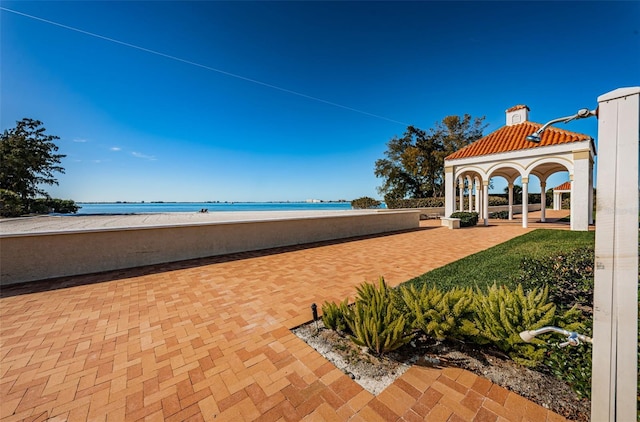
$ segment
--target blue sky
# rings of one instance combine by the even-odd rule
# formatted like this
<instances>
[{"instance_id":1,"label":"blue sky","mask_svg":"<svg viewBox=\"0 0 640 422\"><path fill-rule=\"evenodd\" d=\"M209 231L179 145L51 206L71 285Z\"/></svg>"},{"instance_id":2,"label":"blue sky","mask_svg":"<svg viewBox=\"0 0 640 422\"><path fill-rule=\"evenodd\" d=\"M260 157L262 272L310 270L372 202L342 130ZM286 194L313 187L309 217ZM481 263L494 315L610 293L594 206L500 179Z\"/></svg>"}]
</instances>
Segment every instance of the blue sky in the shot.
<instances>
[{"instance_id":1,"label":"blue sky","mask_svg":"<svg viewBox=\"0 0 640 422\"><path fill-rule=\"evenodd\" d=\"M59 175L60 186L48 189L52 196L83 201L266 201L379 197L373 163L383 156L388 141L411 124L427 130L448 114L486 116L488 134L504 125L505 109L517 104L528 104L531 120L542 123L584 107L595 108L597 97L613 89L640 84L640 2L187 2L1 1L1 7L60 24L53 24L4 10L0 11L1 27L0 121L3 131L24 117L42 120L49 133L57 135L66 175ZM561 127L597 137L597 120L587 118ZM566 181L566 173L549 180L549 186ZM505 185L496 178L496 191Z\"/></svg>"}]
</instances>

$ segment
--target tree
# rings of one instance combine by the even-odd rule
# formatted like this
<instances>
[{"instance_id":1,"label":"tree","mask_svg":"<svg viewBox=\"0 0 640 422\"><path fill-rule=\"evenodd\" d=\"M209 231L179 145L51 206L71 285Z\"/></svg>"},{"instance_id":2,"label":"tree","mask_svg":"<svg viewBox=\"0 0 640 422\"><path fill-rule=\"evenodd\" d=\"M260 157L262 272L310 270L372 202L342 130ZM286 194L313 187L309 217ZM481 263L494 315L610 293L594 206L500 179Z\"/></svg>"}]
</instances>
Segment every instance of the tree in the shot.
<instances>
[{"instance_id":1,"label":"tree","mask_svg":"<svg viewBox=\"0 0 640 422\"><path fill-rule=\"evenodd\" d=\"M351 201L351 205L353 209L371 209L380 208L381 202L375 199L364 196L366 197L361 197Z\"/></svg>"},{"instance_id":2,"label":"tree","mask_svg":"<svg viewBox=\"0 0 640 422\"><path fill-rule=\"evenodd\" d=\"M4 203L6 198L18 199L17 208L24 212L28 212L30 201L40 195L49 198L47 192L42 189L42 185L57 185L58 182L53 173L64 173L64 168L60 166L61 160L66 155L56 154L58 147L54 142L60 137L46 134L46 130L38 120L25 118L17 122L16 127L4 131L0 139L0 189Z\"/></svg>"},{"instance_id":3,"label":"tree","mask_svg":"<svg viewBox=\"0 0 640 422\"><path fill-rule=\"evenodd\" d=\"M444 160L446 156L482 137L483 130L487 127L483 122L485 117L473 118L468 114L461 116L448 116L427 131L415 127L409 126L402 137L394 137L388 142L385 158L377 160L375 164L375 176L383 179L383 184L377 189L386 199L421 198L444 196Z\"/></svg>"}]
</instances>

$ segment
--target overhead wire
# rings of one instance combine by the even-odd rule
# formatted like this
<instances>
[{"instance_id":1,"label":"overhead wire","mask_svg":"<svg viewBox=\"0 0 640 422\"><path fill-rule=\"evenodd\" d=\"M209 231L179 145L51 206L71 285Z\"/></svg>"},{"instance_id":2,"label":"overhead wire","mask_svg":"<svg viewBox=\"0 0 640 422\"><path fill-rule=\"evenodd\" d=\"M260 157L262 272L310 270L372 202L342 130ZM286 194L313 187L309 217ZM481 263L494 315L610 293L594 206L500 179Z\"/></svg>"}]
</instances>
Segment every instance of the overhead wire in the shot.
<instances>
[{"instance_id":1,"label":"overhead wire","mask_svg":"<svg viewBox=\"0 0 640 422\"><path fill-rule=\"evenodd\" d=\"M0 6L0 10L12 13L48 24L79 33L138 50L201 68L235 78L294 95L304 98L347 110L390 122L408 126L409 124L383 116L330 101L258 80L240 75L182 58L112 38L46 19L15 10Z\"/></svg>"}]
</instances>

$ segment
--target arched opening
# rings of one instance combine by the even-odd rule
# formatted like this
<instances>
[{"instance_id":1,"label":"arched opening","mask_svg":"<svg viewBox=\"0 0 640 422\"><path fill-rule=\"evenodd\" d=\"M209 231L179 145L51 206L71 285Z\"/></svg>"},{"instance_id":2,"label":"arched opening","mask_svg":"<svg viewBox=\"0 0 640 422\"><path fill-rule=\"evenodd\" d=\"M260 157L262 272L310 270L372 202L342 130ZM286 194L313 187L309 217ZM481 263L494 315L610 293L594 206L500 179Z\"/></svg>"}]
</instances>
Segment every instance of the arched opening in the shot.
<instances>
[{"instance_id":1,"label":"arched opening","mask_svg":"<svg viewBox=\"0 0 640 422\"><path fill-rule=\"evenodd\" d=\"M514 190L517 180L520 179L524 171L522 167L516 163L500 163L492 168L489 175L491 179L496 180L496 186L502 186L497 180L502 179L504 183L504 189L507 194L508 220L513 220L514 212L514 204L519 203L517 199L518 194L517 190ZM485 225L489 224L485 221Z\"/></svg>"},{"instance_id":2,"label":"arched opening","mask_svg":"<svg viewBox=\"0 0 640 422\"><path fill-rule=\"evenodd\" d=\"M554 199L555 204L549 202L547 192L557 186L552 180L558 180L569 181L569 191L573 190L573 185L570 181L574 178L575 167L574 162L563 157L547 157L531 163L528 169L530 186L537 186L531 179L535 176L538 180L538 185L540 190L541 210L541 222L546 222L546 211L549 205L554 205L554 209L560 209L561 207L558 203L562 200L555 196ZM575 195L571 195L571 202L570 211L572 215L577 212L576 217L584 221L587 225L593 223L593 188L592 161L589 160L587 168L582 170L584 174L580 177L581 181L579 188ZM573 197L577 197L577 203L573 205ZM557 174L559 177L553 177Z\"/></svg>"},{"instance_id":3,"label":"arched opening","mask_svg":"<svg viewBox=\"0 0 640 422\"><path fill-rule=\"evenodd\" d=\"M482 182L483 178L481 174L473 169L463 169L455 175L455 181L456 185L455 192L455 211L464 212L476 212L481 215L482 205L481 206L482 197Z\"/></svg>"}]
</instances>

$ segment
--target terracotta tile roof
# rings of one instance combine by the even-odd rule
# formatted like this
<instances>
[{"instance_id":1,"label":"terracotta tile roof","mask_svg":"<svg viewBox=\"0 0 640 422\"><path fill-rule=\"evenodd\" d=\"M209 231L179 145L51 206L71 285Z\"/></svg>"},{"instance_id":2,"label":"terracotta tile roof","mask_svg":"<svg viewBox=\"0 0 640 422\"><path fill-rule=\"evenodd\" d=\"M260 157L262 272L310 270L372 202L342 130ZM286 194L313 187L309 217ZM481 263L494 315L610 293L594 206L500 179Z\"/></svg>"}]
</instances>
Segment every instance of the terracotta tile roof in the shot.
<instances>
[{"instance_id":1,"label":"terracotta tile roof","mask_svg":"<svg viewBox=\"0 0 640 422\"><path fill-rule=\"evenodd\" d=\"M571 182L568 181L554 188L553 189L553 190L570 191L571 189Z\"/></svg>"},{"instance_id":2,"label":"terracotta tile roof","mask_svg":"<svg viewBox=\"0 0 640 422\"><path fill-rule=\"evenodd\" d=\"M525 109L530 110L528 106L524 105L516 105L506 110L506 112L512 112L520 109L527 108Z\"/></svg>"},{"instance_id":3,"label":"terracotta tile roof","mask_svg":"<svg viewBox=\"0 0 640 422\"><path fill-rule=\"evenodd\" d=\"M455 152L446 157L447 160L451 160L507 152L511 151L529 149L546 146L562 144L587 140L592 139L588 135L572 132L552 127L547 128L543 133L541 137L541 142L538 144L525 140L526 136L530 135L540 128L542 124L526 121L519 124L509 126L505 126L490 134Z\"/></svg>"}]
</instances>

